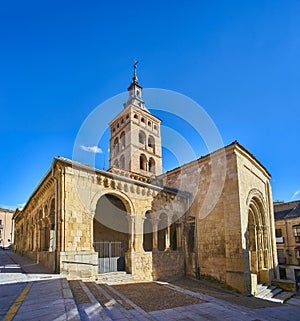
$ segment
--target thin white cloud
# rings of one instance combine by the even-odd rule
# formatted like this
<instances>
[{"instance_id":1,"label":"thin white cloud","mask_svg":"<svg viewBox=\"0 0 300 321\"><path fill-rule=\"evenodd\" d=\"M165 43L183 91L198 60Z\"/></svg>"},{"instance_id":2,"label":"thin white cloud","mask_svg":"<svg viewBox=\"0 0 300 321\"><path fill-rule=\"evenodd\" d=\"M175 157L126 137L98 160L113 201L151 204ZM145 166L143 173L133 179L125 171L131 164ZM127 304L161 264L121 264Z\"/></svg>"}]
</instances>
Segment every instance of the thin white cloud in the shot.
<instances>
[{"instance_id":1,"label":"thin white cloud","mask_svg":"<svg viewBox=\"0 0 300 321\"><path fill-rule=\"evenodd\" d=\"M87 146L81 145L80 148L85 151L88 152L94 153L95 154L99 153L103 153L102 149L97 146Z\"/></svg>"},{"instance_id":2,"label":"thin white cloud","mask_svg":"<svg viewBox=\"0 0 300 321\"><path fill-rule=\"evenodd\" d=\"M26 202L22 203L17 204L17 207L23 208L26 204Z\"/></svg>"},{"instance_id":3,"label":"thin white cloud","mask_svg":"<svg viewBox=\"0 0 300 321\"><path fill-rule=\"evenodd\" d=\"M5 209L6 209L14 210L18 207L14 205L0 204L0 208Z\"/></svg>"},{"instance_id":4,"label":"thin white cloud","mask_svg":"<svg viewBox=\"0 0 300 321\"><path fill-rule=\"evenodd\" d=\"M291 199L291 200L295 199L299 194L300 196L300 190L297 190L293 195Z\"/></svg>"}]
</instances>

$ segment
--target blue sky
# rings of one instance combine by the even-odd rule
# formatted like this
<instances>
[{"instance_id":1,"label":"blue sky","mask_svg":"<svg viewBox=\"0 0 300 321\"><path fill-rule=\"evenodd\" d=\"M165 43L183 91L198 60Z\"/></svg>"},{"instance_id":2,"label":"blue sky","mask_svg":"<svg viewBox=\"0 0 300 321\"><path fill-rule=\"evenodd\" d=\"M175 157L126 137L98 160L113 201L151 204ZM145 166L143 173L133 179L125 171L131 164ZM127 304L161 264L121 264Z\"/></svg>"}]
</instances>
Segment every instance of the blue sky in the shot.
<instances>
[{"instance_id":1,"label":"blue sky","mask_svg":"<svg viewBox=\"0 0 300 321\"><path fill-rule=\"evenodd\" d=\"M132 77L132 59L136 57L140 61L138 66L139 80L144 87L164 88L178 92L190 97L203 107L214 121L226 145L237 140L260 160L272 174L273 199L287 201L300 198L300 172L299 168L300 150L299 145L300 111L300 1L255 0L251 1L58 1L17 1L11 0L0 3L0 107L1 113L0 206L13 208L26 202L31 193L50 166L53 157L59 155L71 158L75 138L82 123L95 107L107 99L125 91ZM197 140L190 135L192 144L197 145Z\"/></svg>"}]
</instances>

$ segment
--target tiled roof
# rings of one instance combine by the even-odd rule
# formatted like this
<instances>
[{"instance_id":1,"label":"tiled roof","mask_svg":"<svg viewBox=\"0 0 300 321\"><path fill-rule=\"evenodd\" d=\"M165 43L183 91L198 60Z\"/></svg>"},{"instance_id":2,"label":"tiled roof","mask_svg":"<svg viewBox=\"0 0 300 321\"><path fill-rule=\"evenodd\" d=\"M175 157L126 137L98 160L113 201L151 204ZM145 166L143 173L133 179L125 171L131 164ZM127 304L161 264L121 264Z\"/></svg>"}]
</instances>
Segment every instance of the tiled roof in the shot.
<instances>
[{"instance_id":1,"label":"tiled roof","mask_svg":"<svg viewBox=\"0 0 300 321\"><path fill-rule=\"evenodd\" d=\"M300 201L294 201L296 202L282 203L284 204L275 205L274 208L274 212L275 220L278 220L290 218L295 218L300 217Z\"/></svg>"}]
</instances>

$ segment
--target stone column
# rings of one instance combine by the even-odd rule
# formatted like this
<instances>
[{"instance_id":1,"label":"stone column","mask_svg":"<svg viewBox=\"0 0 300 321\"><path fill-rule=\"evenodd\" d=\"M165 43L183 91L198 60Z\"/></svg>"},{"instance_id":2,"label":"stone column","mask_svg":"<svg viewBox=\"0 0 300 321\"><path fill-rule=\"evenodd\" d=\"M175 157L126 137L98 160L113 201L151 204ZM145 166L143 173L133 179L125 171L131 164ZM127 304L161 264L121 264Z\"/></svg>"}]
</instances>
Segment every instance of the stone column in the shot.
<instances>
[{"instance_id":1,"label":"stone column","mask_svg":"<svg viewBox=\"0 0 300 321\"><path fill-rule=\"evenodd\" d=\"M264 225L263 226L263 230L264 248L264 253L265 267L267 268L271 268L272 266L271 261L272 263L271 251L272 249L270 245L269 237L270 233L268 233L270 230L268 226Z\"/></svg>"},{"instance_id":2,"label":"stone column","mask_svg":"<svg viewBox=\"0 0 300 321\"><path fill-rule=\"evenodd\" d=\"M176 230L177 244L177 248L180 249L182 248L182 224L180 223L176 223Z\"/></svg>"},{"instance_id":3,"label":"stone column","mask_svg":"<svg viewBox=\"0 0 300 321\"><path fill-rule=\"evenodd\" d=\"M259 270L260 268L261 270L264 266L264 262L263 247L263 238L262 227L261 225L257 225L257 250L259 258L258 263Z\"/></svg>"},{"instance_id":4,"label":"stone column","mask_svg":"<svg viewBox=\"0 0 300 321\"><path fill-rule=\"evenodd\" d=\"M136 252L144 252L143 245L143 224L146 217L141 215L136 215L135 218L135 224L134 243L134 248Z\"/></svg>"},{"instance_id":5,"label":"stone column","mask_svg":"<svg viewBox=\"0 0 300 321\"><path fill-rule=\"evenodd\" d=\"M158 251L158 229L159 219L158 219L154 217L153 219L152 217L152 237L153 235L152 240L153 244L152 245L152 251L154 252Z\"/></svg>"},{"instance_id":6,"label":"stone column","mask_svg":"<svg viewBox=\"0 0 300 321\"><path fill-rule=\"evenodd\" d=\"M128 252L134 252L134 234L135 228L134 230L135 222L135 216L136 215L132 214L127 216L128 219L129 229L130 238L129 239Z\"/></svg>"},{"instance_id":7,"label":"stone column","mask_svg":"<svg viewBox=\"0 0 300 321\"><path fill-rule=\"evenodd\" d=\"M171 244L170 240L171 242L170 231L170 225L168 222L168 225L165 231L165 243L166 245L165 250L170 250L171 245L170 242Z\"/></svg>"}]
</instances>

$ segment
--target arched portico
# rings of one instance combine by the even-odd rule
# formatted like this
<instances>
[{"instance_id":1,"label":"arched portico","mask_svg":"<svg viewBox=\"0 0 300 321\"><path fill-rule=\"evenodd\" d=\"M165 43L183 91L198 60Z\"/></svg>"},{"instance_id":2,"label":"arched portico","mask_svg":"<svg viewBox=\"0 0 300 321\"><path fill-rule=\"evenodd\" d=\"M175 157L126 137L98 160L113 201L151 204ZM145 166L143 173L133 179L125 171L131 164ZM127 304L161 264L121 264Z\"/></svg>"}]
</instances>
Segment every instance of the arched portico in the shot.
<instances>
[{"instance_id":1,"label":"arched portico","mask_svg":"<svg viewBox=\"0 0 300 321\"><path fill-rule=\"evenodd\" d=\"M271 247L268 232L270 228L268 222L266 209L264 205L264 201L257 192L256 195L252 195L249 199L248 206L248 226L246 235L247 237L246 242L249 255L249 269L251 273L252 285L252 292L256 287L258 283L265 283L269 284L270 280L269 272L271 268L269 256L269 252L271 251Z\"/></svg>"},{"instance_id":2,"label":"arched portico","mask_svg":"<svg viewBox=\"0 0 300 321\"><path fill-rule=\"evenodd\" d=\"M105 194L100 197L97 202L93 219L93 245L96 252L98 252L99 264L99 272L101 273L125 270L125 253L128 251L130 243L130 213L128 213L129 204L118 195L108 193L110 194Z\"/></svg>"}]
</instances>

